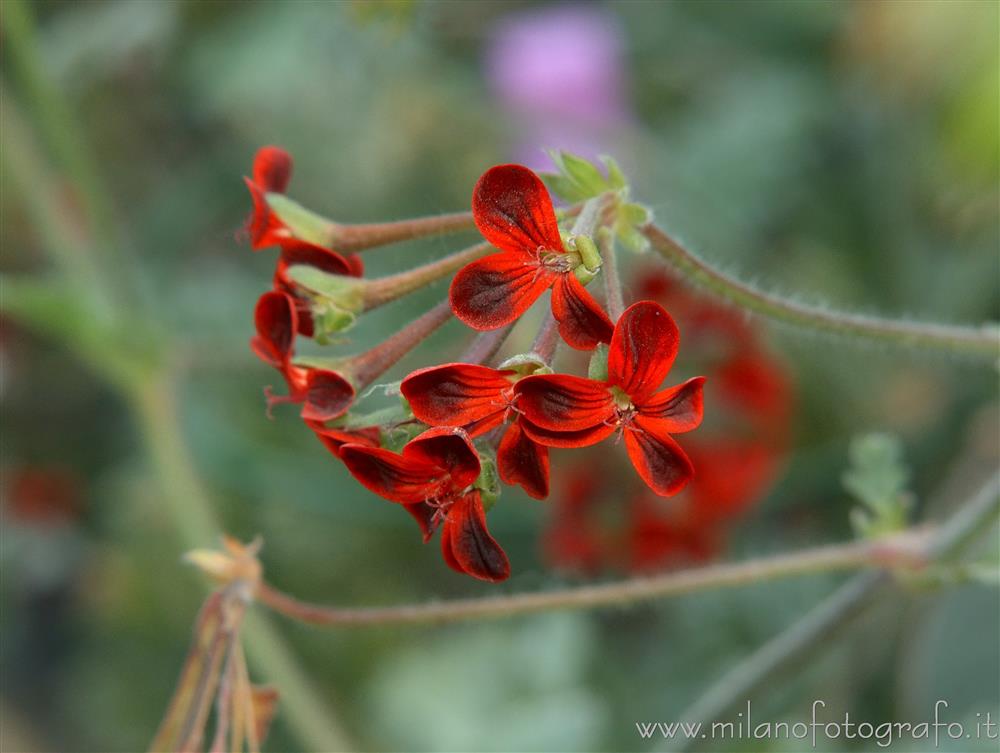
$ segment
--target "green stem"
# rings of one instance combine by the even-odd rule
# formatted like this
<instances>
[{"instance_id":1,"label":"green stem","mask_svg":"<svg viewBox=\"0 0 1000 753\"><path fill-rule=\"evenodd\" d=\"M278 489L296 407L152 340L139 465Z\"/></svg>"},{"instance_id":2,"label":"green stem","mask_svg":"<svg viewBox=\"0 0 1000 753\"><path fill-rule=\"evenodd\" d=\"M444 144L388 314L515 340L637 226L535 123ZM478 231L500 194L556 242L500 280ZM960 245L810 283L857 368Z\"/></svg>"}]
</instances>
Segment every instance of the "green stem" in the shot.
<instances>
[{"instance_id":1,"label":"green stem","mask_svg":"<svg viewBox=\"0 0 1000 753\"><path fill-rule=\"evenodd\" d=\"M889 572L868 572L855 577L816 607L720 678L692 705L679 717L686 723L707 725L727 717L779 674L807 657L815 659L814 652L817 646L830 645L833 637L840 633L871 606L880 601L895 583ZM925 564L946 561L958 555L978 537L987 532L1000 513L1000 473L994 475L948 519L929 535L923 548ZM685 740L674 750L689 750L701 746L701 740Z\"/></svg>"},{"instance_id":2,"label":"green stem","mask_svg":"<svg viewBox=\"0 0 1000 753\"><path fill-rule=\"evenodd\" d=\"M44 140L68 175L69 181L83 205L90 221L87 234L93 239L95 248L111 258L105 260L104 273L112 277L120 273L122 266L115 257L120 246L110 196L103 182L93 151L85 141L82 130L63 94L49 77L40 53L33 14L26 0L5 0L3 7L4 39L13 71L21 88L24 99L32 105L36 116L35 120ZM12 154L5 150L5 158Z\"/></svg>"},{"instance_id":3,"label":"green stem","mask_svg":"<svg viewBox=\"0 0 1000 753\"><path fill-rule=\"evenodd\" d=\"M537 593L510 594L491 597L384 607L357 608L324 606L302 602L262 583L257 595L259 601L287 617L315 625L344 627L453 622L480 619L500 619L536 612L565 609L583 609L630 604L716 588L733 587L769 580L817 573L879 567L906 567L920 564L926 533L910 531L890 538L830 546L738 563L728 563L609 583L574 587Z\"/></svg>"},{"instance_id":4,"label":"green stem","mask_svg":"<svg viewBox=\"0 0 1000 753\"><path fill-rule=\"evenodd\" d=\"M930 350L974 357L995 363L1000 354L1000 332L993 326L976 327L947 325L880 318L836 311L801 303L765 292L720 271L687 249L656 225L648 225L642 231L655 249L689 281L728 302L781 323L812 331L856 337L864 340L894 344L906 348Z\"/></svg>"},{"instance_id":5,"label":"green stem","mask_svg":"<svg viewBox=\"0 0 1000 753\"><path fill-rule=\"evenodd\" d=\"M176 529L186 549L205 547L218 538L219 529L206 493L198 477L180 429L174 385L162 376L139 385L128 395ZM316 700L321 694L301 670L274 626L262 615L248 614L243 633L246 639L246 649L262 674L281 689L282 713L305 746L316 751L350 750L353 746L328 709Z\"/></svg>"},{"instance_id":6,"label":"green stem","mask_svg":"<svg viewBox=\"0 0 1000 753\"><path fill-rule=\"evenodd\" d=\"M617 262L617 257L615 245L615 234L610 228L602 227L597 234L597 244L603 260L603 274L605 283L606 301L609 317L613 322L617 322L624 311L624 305L622 287Z\"/></svg>"}]
</instances>

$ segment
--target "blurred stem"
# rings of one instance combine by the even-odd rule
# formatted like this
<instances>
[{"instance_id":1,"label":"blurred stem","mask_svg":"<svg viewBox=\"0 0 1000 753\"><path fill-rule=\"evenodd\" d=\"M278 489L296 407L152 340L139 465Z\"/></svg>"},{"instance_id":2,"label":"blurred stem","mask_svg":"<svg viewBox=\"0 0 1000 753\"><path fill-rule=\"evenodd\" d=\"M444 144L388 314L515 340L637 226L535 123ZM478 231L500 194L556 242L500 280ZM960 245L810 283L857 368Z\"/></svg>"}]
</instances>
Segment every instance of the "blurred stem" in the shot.
<instances>
[{"instance_id":1,"label":"blurred stem","mask_svg":"<svg viewBox=\"0 0 1000 753\"><path fill-rule=\"evenodd\" d=\"M501 348L513 329L514 322L498 329L484 332L477 334L473 341L460 357L458 362L465 363L480 364L484 365L494 357Z\"/></svg>"},{"instance_id":2,"label":"blurred stem","mask_svg":"<svg viewBox=\"0 0 1000 753\"><path fill-rule=\"evenodd\" d=\"M905 348L928 350L973 357L995 363L1000 353L1000 330L993 326L958 326L874 317L838 311L802 303L765 292L720 271L683 246L679 242L655 225L648 225L642 231L654 248L691 283L699 286L725 301L765 317L797 328L892 344Z\"/></svg>"},{"instance_id":3,"label":"blurred stem","mask_svg":"<svg viewBox=\"0 0 1000 753\"><path fill-rule=\"evenodd\" d=\"M75 288L75 292L103 317L110 317L109 295L106 281L100 272L84 229L74 224L67 209L65 198L56 179L47 166L32 132L19 106L11 96L7 85L0 83L0 143L6 168L14 179L15 199L21 199L46 254Z\"/></svg>"},{"instance_id":4,"label":"blurred stem","mask_svg":"<svg viewBox=\"0 0 1000 753\"><path fill-rule=\"evenodd\" d=\"M776 675L807 657L813 657L817 646L831 645L831 639L848 626L869 607L881 600L895 583L889 572L876 572L858 575L812 610L720 678L679 717L683 722L707 725L724 719L749 700L752 694L774 679ZM946 521L931 534L924 548L928 562L942 562L954 558L979 536L987 532L1000 514L1000 472L985 484ZM699 747L701 740L682 740L674 750L690 750Z\"/></svg>"},{"instance_id":5,"label":"blurred stem","mask_svg":"<svg viewBox=\"0 0 1000 753\"><path fill-rule=\"evenodd\" d=\"M341 627L452 622L480 619L501 619L529 613L565 609L582 609L630 604L718 588L739 586L769 580L825 572L884 567L917 567L923 564L927 532L912 530L891 537L824 547L737 563L730 563L666 573L662 575L541 592L386 607L346 608L310 604L291 597L262 582L257 599L282 615L310 624Z\"/></svg>"},{"instance_id":6,"label":"blurred stem","mask_svg":"<svg viewBox=\"0 0 1000 753\"><path fill-rule=\"evenodd\" d=\"M74 197L81 200L90 221L87 234L93 239L95 247L109 255L115 254L119 246L109 192L103 182L92 150L84 141L82 128L63 94L49 77L40 53L33 14L26 0L5 0L3 4L3 22L4 40L11 66L25 99L33 107L37 126L45 142L67 174L69 185L76 189ZM103 272L116 275L122 267L112 259ZM5 158L13 157L12 150L5 150ZM4 108L9 107L11 102L5 101Z\"/></svg>"},{"instance_id":7,"label":"blurred stem","mask_svg":"<svg viewBox=\"0 0 1000 753\"><path fill-rule=\"evenodd\" d=\"M129 392L128 396L175 526L186 549L204 547L218 538L219 529L207 495L197 475L180 427L175 385L167 376L161 376L138 384ZM246 649L263 674L281 690L282 713L303 744L316 751L350 750L354 747L329 710L317 700L321 695L301 670L274 626L262 615L248 614L243 632L246 639Z\"/></svg>"},{"instance_id":8,"label":"blurred stem","mask_svg":"<svg viewBox=\"0 0 1000 753\"><path fill-rule=\"evenodd\" d=\"M531 347L531 352L539 356L546 364L551 365L558 345L560 341L557 322L550 308L546 308L540 325Z\"/></svg>"}]
</instances>

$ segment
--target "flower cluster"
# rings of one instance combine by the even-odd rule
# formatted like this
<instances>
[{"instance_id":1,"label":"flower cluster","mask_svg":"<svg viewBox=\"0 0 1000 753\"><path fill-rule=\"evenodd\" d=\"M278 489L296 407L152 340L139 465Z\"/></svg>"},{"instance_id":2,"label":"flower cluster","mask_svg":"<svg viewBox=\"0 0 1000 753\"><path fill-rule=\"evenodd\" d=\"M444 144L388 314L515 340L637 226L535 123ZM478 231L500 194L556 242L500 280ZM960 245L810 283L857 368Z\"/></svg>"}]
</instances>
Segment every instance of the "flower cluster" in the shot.
<instances>
[{"instance_id":1,"label":"flower cluster","mask_svg":"<svg viewBox=\"0 0 1000 753\"><path fill-rule=\"evenodd\" d=\"M544 556L554 568L591 574L610 569L644 572L710 559L722 550L729 527L768 492L778 475L787 451L792 419L792 384L786 366L766 348L759 329L732 311L691 294L658 269L643 269L631 286L643 298L669 303L686 333L686 354L713 374L711 393L715 420L685 442L687 454L700 472L671 505L661 505L646 487L621 487L608 456L591 453L573 468L555 497L543 539Z\"/></svg>"},{"instance_id":2,"label":"flower cluster","mask_svg":"<svg viewBox=\"0 0 1000 753\"><path fill-rule=\"evenodd\" d=\"M427 542L439 527L443 559L454 570L488 581L502 581L510 575L509 559L487 529L486 514L499 495L499 482L521 486L528 495L541 500L549 495L551 448L584 448L615 436L652 494L664 498L679 493L694 476L694 464L672 436L695 429L702 421L703 376L663 388L678 353L680 333L671 315L655 300L641 300L621 312L619 291L607 291L611 317L585 286L599 275L614 238L622 194L600 193L561 213L576 220L565 229L541 178L524 166L502 165L489 169L474 186L470 218L489 244L449 257L462 264L452 279L448 300L368 352L335 361L295 357L296 336L320 338L316 322L344 290L374 282L343 283L363 270L356 255L345 255L332 234L305 232L289 219L283 197L292 165L286 153L271 146L258 153L249 185L255 210L247 226L254 248L275 244L282 249L272 289L258 300L253 351L284 376L290 394L267 401L302 403L302 419L365 488L405 509L416 520ZM451 315L480 333L461 359L413 371L399 383L401 406L362 416L350 412L358 392ZM547 290L552 298L530 352L492 363L510 329ZM558 341L590 355L587 377L553 372L553 359ZM443 261L397 275L379 290L415 289L411 281L429 282L452 262ZM404 237L387 231L387 226L353 226L351 249L366 248Z\"/></svg>"}]
</instances>

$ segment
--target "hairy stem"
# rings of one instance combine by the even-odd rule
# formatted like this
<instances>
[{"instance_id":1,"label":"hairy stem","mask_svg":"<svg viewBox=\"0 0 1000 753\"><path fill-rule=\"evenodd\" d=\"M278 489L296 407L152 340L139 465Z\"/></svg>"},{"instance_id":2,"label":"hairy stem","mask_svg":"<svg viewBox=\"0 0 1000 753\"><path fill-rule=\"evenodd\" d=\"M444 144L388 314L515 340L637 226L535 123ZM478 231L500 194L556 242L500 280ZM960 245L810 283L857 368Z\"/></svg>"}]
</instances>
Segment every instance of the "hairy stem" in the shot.
<instances>
[{"instance_id":1,"label":"hairy stem","mask_svg":"<svg viewBox=\"0 0 1000 753\"><path fill-rule=\"evenodd\" d=\"M617 322L624 311L624 306L621 282L617 264L617 257L615 245L615 234L607 227L600 229L597 234L597 245L603 260L603 267L602 271L605 283L606 301L609 317L613 322Z\"/></svg>"},{"instance_id":2,"label":"hairy stem","mask_svg":"<svg viewBox=\"0 0 1000 753\"><path fill-rule=\"evenodd\" d=\"M464 351L459 360L463 363L485 364L494 357L503 345L513 328L514 322L498 329L484 332L477 334L468 348Z\"/></svg>"},{"instance_id":3,"label":"hairy stem","mask_svg":"<svg viewBox=\"0 0 1000 753\"><path fill-rule=\"evenodd\" d=\"M334 224L332 230L331 245L340 253L358 252L403 241L458 232L475 228L472 212L458 212L446 214L381 223L359 224Z\"/></svg>"},{"instance_id":4,"label":"hairy stem","mask_svg":"<svg viewBox=\"0 0 1000 753\"><path fill-rule=\"evenodd\" d=\"M546 309L540 326L531 347L531 351L540 357L547 364L551 365L555 352L560 341L558 329L558 323L555 319L551 309Z\"/></svg>"},{"instance_id":5,"label":"hairy stem","mask_svg":"<svg viewBox=\"0 0 1000 753\"><path fill-rule=\"evenodd\" d=\"M429 335L451 318L452 314L450 301L446 299L395 334L373 348L354 357L346 368L354 378L355 387L360 388L368 385L417 346Z\"/></svg>"},{"instance_id":6,"label":"hairy stem","mask_svg":"<svg viewBox=\"0 0 1000 753\"><path fill-rule=\"evenodd\" d=\"M260 585L258 600L280 613L303 622L327 626L359 626L410 623L440 623L479 619L499 619L530 613L562 609L582 609L629 604L715 588L732 587L768 580L814 573L892 566L917 566L922 562L923 546L927 533L920 531L911 531L891 538L830 546L739 563L723 564L668 573L656 576L542 592L385 607L349 608L316 605L300 601L265 584Z\"/></svg>"},{"instance_id":7,"label":"hairy stem","mask_svg":"<svg viewBox=\"0 0 1000 753\"><path fill-rule=\"evenodd\" d=\"M905 348L922 349L969 356L994 362L1000 355L1000 330L988 325L982 327L946 325L880 318L836 311L794 301L758 289L720 271L684 247L656 225L648 225L642 231L654 248L688 280L724 300L752 312L798 328L855 337L870 341L894 344Z\"/></svg>"},{"instance_id":8,"label":"hairy stem","mask_svg":"<svg viewBox=\"0 0 1000 753\"><path fill-rule=\"evenodd\" d=\"M781 633L773 638L720 678L693 704L679 716L684 722L705 725L725 719L776 676L813 653L816 647L829 644L831 638L840 633L868 608L878 602L893 585L891 574L886 572L872 572L858 575ZM996 474L929 537L924 548L928 561L944 561L957 555L977 537L988 531L1000 512L1000 474ZM698 747L702 741L691 739L683 741L671 750L690 750Z\"/></svg>"},{"instance_id":9,"label":"hairy stem","mask_svg":"<svg viewBox=\"0 0 1000 753\"><path fill-rule=\"evenodd\" d=\"M370 280L364 283L364 311L370 310L402 297L454 272L491 251L492 247L485 241L437 260L397 274Z\"/></svg>"}]
</instances>

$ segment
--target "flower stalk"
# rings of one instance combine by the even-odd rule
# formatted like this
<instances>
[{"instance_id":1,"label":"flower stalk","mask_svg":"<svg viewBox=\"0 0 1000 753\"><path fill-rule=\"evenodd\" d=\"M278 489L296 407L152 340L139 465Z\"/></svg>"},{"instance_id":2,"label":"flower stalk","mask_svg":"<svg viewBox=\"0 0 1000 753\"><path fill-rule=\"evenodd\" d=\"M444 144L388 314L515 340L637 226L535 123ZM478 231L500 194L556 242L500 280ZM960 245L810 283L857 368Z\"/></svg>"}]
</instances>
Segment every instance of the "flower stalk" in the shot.
<instances>
[{"instance_id":1,"label":"flower stalk","mask_svg":"<svg viewBox=\"0 0 1000 753\"><path fill-rule=\"evenodd\" d=\"M811 331L848 336L871 342L882 342L906 348L931 351L969 357L994 363L1000 358L1000 329L993 325L979 327L936 324L867 316L832 310L791 300L758 289L719 270L686 248L670 235L656 225L647 225L641 230L654 249L670 263L685 279L727 302L780 323Z\"/></svg>"}]
</instances>

